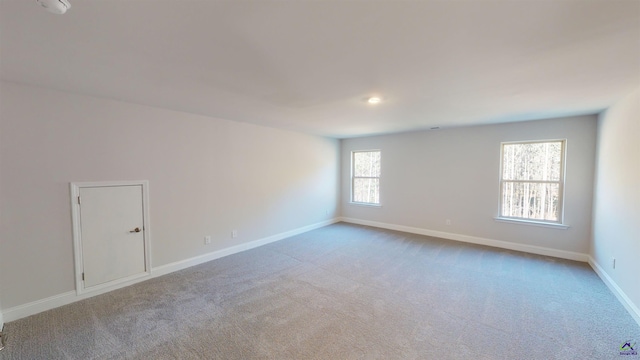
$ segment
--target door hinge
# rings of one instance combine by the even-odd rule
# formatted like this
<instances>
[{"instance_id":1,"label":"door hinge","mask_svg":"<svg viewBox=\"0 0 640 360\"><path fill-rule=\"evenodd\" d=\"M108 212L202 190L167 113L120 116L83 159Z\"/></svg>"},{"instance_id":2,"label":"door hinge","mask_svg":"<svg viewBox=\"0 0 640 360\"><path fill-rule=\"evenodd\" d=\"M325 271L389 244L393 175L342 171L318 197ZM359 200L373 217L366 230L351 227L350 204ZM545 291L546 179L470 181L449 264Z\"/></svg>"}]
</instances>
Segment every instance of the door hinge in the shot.
<instances>
[{"instance_id":1,"label":"door hinge","mask_svg":"<svg viewBox=\"0 0 640 360\"><path fill-rule=\"evenodd\" d=\"M82 279L84 282L85 278L85 274L83 271L82 275Z\"/></svg>"},{"instance_id":2,"label":"door hinge","mask_svg":"<svg viewBox=\"0 0 640 360\"><path fill-rule=\"evenodd\" d=\"M81 198L79 195L77 198L77 202L80 206L81 202Z\"/></svg>"}]
</instances>

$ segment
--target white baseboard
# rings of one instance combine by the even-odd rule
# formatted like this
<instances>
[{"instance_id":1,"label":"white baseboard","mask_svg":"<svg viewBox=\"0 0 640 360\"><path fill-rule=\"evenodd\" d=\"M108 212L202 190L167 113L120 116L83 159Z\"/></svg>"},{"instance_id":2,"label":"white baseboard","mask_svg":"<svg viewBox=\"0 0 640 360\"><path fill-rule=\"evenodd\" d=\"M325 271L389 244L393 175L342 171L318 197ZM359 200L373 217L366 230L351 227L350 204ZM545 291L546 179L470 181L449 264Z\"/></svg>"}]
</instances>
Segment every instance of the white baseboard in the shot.
<instances>
[{"instance_id":1,"label":"white baseboard","mask_svg":"<svg viewBox=\"0 0 640 360\"><path fill-rule=\"evenodd\" d=\"M28 316L35 314L81 300L86 297L80 296L76 296L76 291L72 290L67 292L49 297L25 304L9 308L3 311L3 314L7 322L10 322Z\"/></svg>"},{"instance_id":2,"label":"white baseboard","mask_svg":"<svg viewBox=\"0 0 640 360\"><path fill-rule=\"evenodd\" d=\"M417 228L365 220L349 218L340 218L340 221L357 224L411 233L447 239L513 250L561 258L589 263L596 273L613 293L627 310L637 323L640 325L640 310L604 270L590 255L586 254L554 249L528 245L512 243L503 241L470 236Z\"/></svg>"},{"instance_id":3,"label":"white baseboard","mask_svg":"<svg viewBox=\"0 0 640 360\"><path fill-rule=\"evenodd\" d=\"M216 251L184 260L160 266L152 269L152 277L160 276L184 269L233 254L248 250L290 237L335 223L340 219L334 219L314 224L275 235L249 242Z\"/></svg>"},{"instance_id":4,"label":"white baseboard","mask_svg":"<svg viewBox=\"0 0 640 360\"><path fill-rule=\"evenodd\" d=\"M2 323L2 319L9 322L88 298L124 287L146 280L157 277L223 257L251 249L274 242L335 223L340 219L333 219L314 224L253 241L241 244L184 260L157 267L151 269L151 275L130 282L119 284L115 286L88 293L78 295L75 290L70 291L3 310L0 314L0 323Z\"/></svg>"},{"instance_id":5,"label":"white baseboard","mask_svg":"<svg viewBox=\"0 0 640 360\"><path fill-rule=\"evenodd\" d=\"M588 261L589 256L586 254L568 251L510 242L465 235L444 232L392 224L378 222L351 218L346 218L342 217L340 221L351 223L393 230L441 238L463 242L483 245L536 254L584 262Z\"/></svg>"},{"instance_id":6,"label":"white baseboard","mask_svg":"<svg viewBox=\"0 0 640 360\"><path fill-rule=\"evenodd\" d=\"M593 269L596 273L618 299L638 324L640 326L640 310L616 283L598 263L590 255L588 262Z\"/></svg>"}]
</instances>

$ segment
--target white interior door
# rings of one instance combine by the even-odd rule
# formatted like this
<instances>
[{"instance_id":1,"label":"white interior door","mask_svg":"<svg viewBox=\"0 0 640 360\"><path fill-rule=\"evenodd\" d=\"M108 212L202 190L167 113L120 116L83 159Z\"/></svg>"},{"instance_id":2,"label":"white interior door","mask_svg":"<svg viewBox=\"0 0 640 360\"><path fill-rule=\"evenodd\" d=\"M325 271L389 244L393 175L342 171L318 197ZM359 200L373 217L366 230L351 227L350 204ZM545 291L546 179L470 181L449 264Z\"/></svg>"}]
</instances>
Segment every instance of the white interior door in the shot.
<instances>
[{"instance_id":1,"label":"white interior door","mask_svg":"<svg viewBox=\"0 0 640 360\"><path fill-rule=\"evenodd\" d=\"M144 212L144 196L142 185L79 187L79 208L82 270L85 289L95 286L133 277L147 272L145 245Z\"/></svg>"}]
</instances>

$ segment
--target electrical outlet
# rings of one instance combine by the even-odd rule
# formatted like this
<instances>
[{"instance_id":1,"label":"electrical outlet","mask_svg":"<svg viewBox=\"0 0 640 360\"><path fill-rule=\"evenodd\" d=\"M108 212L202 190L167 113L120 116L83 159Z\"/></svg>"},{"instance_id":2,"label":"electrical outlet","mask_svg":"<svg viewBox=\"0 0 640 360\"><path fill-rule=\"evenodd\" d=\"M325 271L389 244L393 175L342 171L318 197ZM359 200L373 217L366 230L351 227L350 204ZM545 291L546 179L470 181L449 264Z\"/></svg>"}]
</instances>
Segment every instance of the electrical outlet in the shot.
<instances>
[{"instance_id":1,"label":"electrical outlet","mask_svg":"<svg viewBox=\"0 0 640 360\"><path fill-rule=\"evenodd\" d=\"M232 238L237 238L238 234L237 230L232 230L232 233L231 234Z\"/></svg>"},{"instance_id":2,"label":"electrical outlet","mask_svg":"<svg viewBox=\"0 0 640 360\"><path fill-rule=\"evenodd\" d=\"M450 219L446 219L445 223L447 224L445 225L451 225L451 220Z\"/></svg>"},{"instance_id":3,"label":"electrical outlet","mask_svg":"<svg viewBox=\"0 0 640 360\"><path fill-rule=\"evenodd\" d=\"M211 236L205 236L204 240L204 244L207 245L211 244L212 238Z\"/></svg>"}]
</instances>

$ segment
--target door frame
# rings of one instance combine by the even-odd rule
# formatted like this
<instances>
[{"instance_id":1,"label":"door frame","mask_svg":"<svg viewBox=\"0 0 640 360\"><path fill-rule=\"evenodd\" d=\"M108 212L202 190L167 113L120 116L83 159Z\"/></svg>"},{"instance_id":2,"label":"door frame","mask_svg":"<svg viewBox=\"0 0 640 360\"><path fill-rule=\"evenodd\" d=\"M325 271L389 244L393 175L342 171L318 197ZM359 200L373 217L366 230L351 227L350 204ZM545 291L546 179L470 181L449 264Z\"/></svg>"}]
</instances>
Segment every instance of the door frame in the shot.
<instances>
[{"instance_id":1,"label":"door frame","mask_svg":"<svg viewBox=\"0 0 640 360\"><path fill-rule=\"evenodd\" d=\"M112 181L90 182L70 182L70 196L72 215L72 221L73 235L76 295L103 290L102 292L126 286L143 280L151 274L150 244L151 234L148 205L149 194L148 189L150 183L146 180L136 180L132 181ZM110 187L118 187L121 186L142 186L143 230L145 271L142 273L96 285L89 287L85 287L82 277L83 271L83 259L81 230L80 207L78 200L81 188Z\"/></svg>"}]
</instances>

